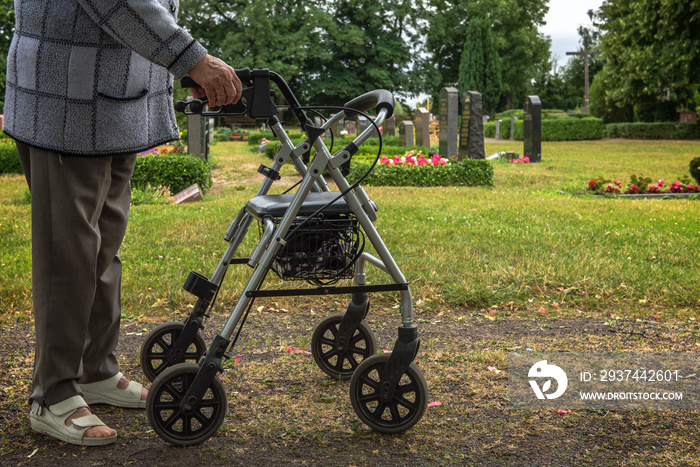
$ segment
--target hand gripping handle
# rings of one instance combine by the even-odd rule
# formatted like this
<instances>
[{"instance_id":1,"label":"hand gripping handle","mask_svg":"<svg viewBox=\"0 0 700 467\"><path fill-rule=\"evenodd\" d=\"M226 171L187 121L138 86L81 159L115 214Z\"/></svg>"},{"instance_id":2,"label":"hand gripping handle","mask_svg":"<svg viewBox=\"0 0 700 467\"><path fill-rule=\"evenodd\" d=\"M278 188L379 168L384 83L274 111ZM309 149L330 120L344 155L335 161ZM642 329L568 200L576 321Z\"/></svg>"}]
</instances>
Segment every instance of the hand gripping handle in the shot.
<instances>
[{"instance_id":1,"label":"hand gripping handle","mask_svg":"<svg viewBox=\"0 0 700 467\"><path fill-rule=\"evenodd\" d=\"M251 70L248 68L241 69L234 69L235 73L244 85L251 85L252 81ZM195 87L201 87L192 78L188 77L183 77L180 82L182 87L190 88Z\"/></svg>"},{"instance_id":2,"label":"hand gripping handle","mask_svg":"<svg viewBox=\"0 0 700 467\"><path fill-rule=\"evenodd\" d=\"M385 109L387 110L386 118L392 117L395 104L395 100L393 95L390 91L382 89L378 89L366 93L346 103L345 107L360 111L366 111L375 108L378 110ZM347 116L352 116L352 111L346 111Z\"/></svg>"},{"instance_id":3,"label":"hand gripping handle","mask_svg":"<svg viewBox=\"0 0 700 467\"><path fill-rule=\"evenodd\" d=\"M175 111L180 112L184 112L189 104L190 110L194 113L200 113L204 110L204 105L208 103L208 99L204 98L202 99L196 99L187 102L183 101L179 101L175 102L174 107ZM241 81L243 85L248 86L252 85L252 78L251 71L248 67L243 69L235 69L234 71ZM201 86L190 77L185 77L180 80L181 87L186 88L196 88Z\"/></svg>"}]
</instances>

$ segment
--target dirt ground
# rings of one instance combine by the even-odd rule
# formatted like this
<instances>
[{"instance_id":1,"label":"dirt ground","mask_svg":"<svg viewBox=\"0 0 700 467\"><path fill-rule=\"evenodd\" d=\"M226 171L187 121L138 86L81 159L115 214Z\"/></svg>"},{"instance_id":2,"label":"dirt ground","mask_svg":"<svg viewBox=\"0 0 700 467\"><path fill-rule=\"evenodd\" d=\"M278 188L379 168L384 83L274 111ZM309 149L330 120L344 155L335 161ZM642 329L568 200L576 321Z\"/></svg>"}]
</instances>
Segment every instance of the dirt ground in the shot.
<instances>
[{"instance_id":1,"label":"dirt ground","mask_svg":"<svg viewBox=\"0 0 700 467\"><path fill-rule=\"evenodd\" d=\"M514 349L532 348L541 351L697 351L698 324L637 320L633 322L599 316L538 316L527 318L470 310L417 315L421 348L416 362L425 374L430 390L430 405L423 419L407 432L396 435L379 434L364 425L354 413L348 397L348 381L334 381L319 370L307 352L313 327L331 311L302 305L293 311L263 305L251 314L222 377L228 398L227 417L216 435L200 445L181 449L162 440L151 430L144 411L97 406L92 410L120 434L116 445L82 449L30 431L27 404L33 355L33 327L31 322L3 325L0 340L0 465L151 466L247 465L496 465L696 465L700 464L698 411L664 410L555 411L515 409L507 399L507 354ZM138 350L148 331L158 324L154 323L124 323L118 354L124 374L146 383L138 366ZM368 320L382 349L390 348L396 336L397 310L390 308L370 311ZM217 313L208 323L204 334L207 345L222 325L225 314Z\"/></svg>"}]
</instances>

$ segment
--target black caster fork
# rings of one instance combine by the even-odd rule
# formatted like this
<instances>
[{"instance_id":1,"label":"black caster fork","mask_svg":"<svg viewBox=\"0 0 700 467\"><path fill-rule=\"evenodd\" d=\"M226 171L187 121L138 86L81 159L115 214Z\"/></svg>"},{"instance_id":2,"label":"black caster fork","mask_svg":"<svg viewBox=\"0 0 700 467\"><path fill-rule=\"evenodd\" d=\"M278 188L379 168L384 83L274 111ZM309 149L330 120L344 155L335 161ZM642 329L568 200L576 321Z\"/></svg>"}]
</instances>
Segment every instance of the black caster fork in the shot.
<instances>
[{"instance_id":1,"label":"black caster fork","mask_svg":"<svg viewBox=\"0 0 700 467\"><path fill-rule=\"evenodd\" d=\"M369 302L366 294L353 294L353 299L349 304L346 312L330 315L319 323L313 333L311 343L312 354L318 366L328 375L337 379L349 379L360 363L377 352L377 340L372 330L364 320L369 310Z\"/></svg>"},{"instance_id":2,"label":"black caster fork","mask_svg":"<svg viewBox=\"0 0 700 467\"><path fill-rule=\"evenodd\" d=\"M182 288L198 297L196 304L187 317L184 322L170 322L159 325L146 337L140 353L140 361L143 372L149 381L154 381L156 377L168 368L179 363L190 362L197 363L206 351L206 345L203 338L199 332L203 327L204 319L219 287L204 277L195 272L191 272Z\"/></svg>"}]
</instances>

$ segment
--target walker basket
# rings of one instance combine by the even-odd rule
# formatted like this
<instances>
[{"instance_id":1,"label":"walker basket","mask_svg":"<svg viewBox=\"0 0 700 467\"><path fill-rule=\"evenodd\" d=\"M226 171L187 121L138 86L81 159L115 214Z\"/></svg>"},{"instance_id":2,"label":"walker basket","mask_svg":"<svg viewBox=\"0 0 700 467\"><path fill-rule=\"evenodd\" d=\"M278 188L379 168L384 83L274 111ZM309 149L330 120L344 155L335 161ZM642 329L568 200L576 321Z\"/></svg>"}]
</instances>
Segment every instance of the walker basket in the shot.
<instances>
[{"instance_id":1,"label":"walker basket","mask_svg":"<svg viewBox=\"0 0 700 467\"><path fill-rule=\"evenodd\" d=\"M307 220L299 227L304 219L298 219L291 226L286 242L273 261L271 268L284 280L303 280L315 283L334 282L340 279L352 278L354 271L354 263L362 252L364 242L357 220L353 215L338 215L331 218L317 217Z\"/></svg>"}]
</instances>

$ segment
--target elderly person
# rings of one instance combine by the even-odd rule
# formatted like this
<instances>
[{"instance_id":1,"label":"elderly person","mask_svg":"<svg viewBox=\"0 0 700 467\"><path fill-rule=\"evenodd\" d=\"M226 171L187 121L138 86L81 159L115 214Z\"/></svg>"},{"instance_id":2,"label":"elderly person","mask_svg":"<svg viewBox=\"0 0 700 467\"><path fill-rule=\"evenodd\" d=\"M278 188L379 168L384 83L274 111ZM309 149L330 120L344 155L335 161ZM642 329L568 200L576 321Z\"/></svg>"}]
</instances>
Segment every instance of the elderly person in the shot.
<instances>
[{"instance_id":1,"label":"elderly person","mask_svg":"<svg viewBox=\"0 0 700 467\"><path fill-rule=\"evenodd\" d=\"M119 337L121 262L118 252L126 230L130 200L130 181L137 153L180 137L172 107L172 81L189 75L203 87L194 92L221 106L238 101L243 88L233 69L207 51L175 22L179 0L15 0L16 26L8 57L5 108L5 132L16 140L24 172L32 194L32 234L33 292L36 338L36 347L30 417L33 430L77 445L103 445L116 441L116 433L91 414L88 404L105 403L123 407L145 407L146 389L122 376L114 352Z\"/></svg>"}]
</instances>

